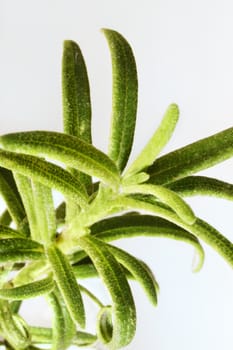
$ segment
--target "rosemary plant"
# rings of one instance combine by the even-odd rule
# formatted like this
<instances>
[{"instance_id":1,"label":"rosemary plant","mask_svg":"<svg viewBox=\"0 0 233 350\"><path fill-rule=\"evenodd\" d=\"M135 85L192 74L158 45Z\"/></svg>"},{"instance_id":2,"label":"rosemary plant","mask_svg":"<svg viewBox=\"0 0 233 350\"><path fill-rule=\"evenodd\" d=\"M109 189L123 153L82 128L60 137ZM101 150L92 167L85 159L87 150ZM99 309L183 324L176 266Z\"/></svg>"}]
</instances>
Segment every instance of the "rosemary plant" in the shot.
<instances>
[{"instance_id":1,"label":"rosemary plant","mask_svg":"<svg viewBox=\"0 0 233 350\"><path fill-rule=\"evenodd\" d=\"M179 117L178 107L174 103L169 106L159 126L145 147L133 162L127 165L133 142L137 107L137 72L133 53L127 41L116 31L104 29L112 56L113 86L112 119L108 155L92 146L91 127L91 105L88 78L85 63L79 47L74 41L65 41L62 68L64 132L35 131L6 134L0 137L0 193L7 206L0 219L0 320L1 348L21 350L35 350L47 344L48 348L54 350L64 350L72 346L94 346L105 343L106 349L120 349L132 341L136 328L136 309L128 279L135 279L141 284L153 306L157 304L158 284L150 268L142 261L125 251L111 244L114 240L138 236L163 237L184 241L194 246L200 258L193 270L200 271L204 260L204 252L199 239L210 245L233 267L233 244L212 226L196 216L183 197L193 195L213 195L233 200L233 185L211 178L192 175L233 156L233 128L228 129L160 157L160 152L170 139ZM30 326L21 316L20 307L23 300L43 295L52 311L53 317L51 328ZM84 278L100 278L108 290L112 305L106 305L95 296L95 291L86 289L81 283ZM99 309L96 319L96 330L94 335L85 331L86 315L83 299L83 293L95 301ZM56 208L54 204L53 190L59 191L65 200Z\"/></svg>"}]
</instances>

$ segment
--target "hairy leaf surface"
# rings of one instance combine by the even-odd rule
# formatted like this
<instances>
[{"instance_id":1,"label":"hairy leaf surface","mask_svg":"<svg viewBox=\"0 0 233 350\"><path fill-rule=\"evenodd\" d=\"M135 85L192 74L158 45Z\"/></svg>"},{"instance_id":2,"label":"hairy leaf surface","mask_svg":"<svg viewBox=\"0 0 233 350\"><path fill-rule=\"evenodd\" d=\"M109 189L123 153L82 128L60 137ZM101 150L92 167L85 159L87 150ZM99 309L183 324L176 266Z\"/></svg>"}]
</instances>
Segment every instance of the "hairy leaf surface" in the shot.
<instances>
[{"instance_id":1,"label":"hairy leaf surface","mask_svg":"<svg viewBox=\"0 0 233 350\"><path fill-rule=\"evenodd\" d=\"M110 137L109 148L109 152L110 158L114 160L121 171L123 170L128 160L131 151L134 135L137 107L137 98L138 88L136 64L132 50L128 43L118 32L107 29L102 29L105 35L110 49L112 61L112 117Z\"/></svg>"}]
</instances>

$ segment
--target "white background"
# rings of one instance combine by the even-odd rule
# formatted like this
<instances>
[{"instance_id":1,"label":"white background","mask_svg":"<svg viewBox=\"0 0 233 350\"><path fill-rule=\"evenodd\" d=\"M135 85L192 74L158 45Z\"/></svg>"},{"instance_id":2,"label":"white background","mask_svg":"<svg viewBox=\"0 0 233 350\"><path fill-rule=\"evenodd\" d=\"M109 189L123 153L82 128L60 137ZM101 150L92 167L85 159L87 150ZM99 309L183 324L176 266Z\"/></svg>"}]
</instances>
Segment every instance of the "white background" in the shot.
<instances>
[{"instance_id":1,"label":"white background","mask_svg":"<svg viewBox=\"0 0 233 350\"><path fill-rule=\"evenodd\" d=\"M167 151L222 130L233 125L233 1L221 0L143 0L95 0L52 0L48 1L16 0L0 0L0 132L4 133L18 130L45 129L62 131L60 71L61 67L62 42L65 38L79 42L85 56L90 78L93 106L93 137L96 146L106 152L111 109L111 69L109 51L105 40L99 29L104 26L120 31L132 45L137 60L139 79L139 101L138 118L133 155L137 154L152 134L168 104L174 101L180 105L181 118L171 143L166 147ZM138 310L138 327L136 337L127 350L155 349L162 350L231 350L233 341L233 286L232 269L214 252L206 246L206 262L202 271L196 275L191 272L193 250L184 244L160 239L135 239L121 244L139 257L145 260L155 272L161 288L158 307L153 310L139 286L133 283ZM233 214L233 204L222 200L196 198L189 200L198 215L207 220L232 240L233 234L232 220ZM233 159L204 173L232 182L233 168ZM35 306L24 309L25 315L37 322L42 309ZM47 316L43 313L42 320L47 321ZM101 290L97 282L96 289Z\"/></svg>"}]
</instances>

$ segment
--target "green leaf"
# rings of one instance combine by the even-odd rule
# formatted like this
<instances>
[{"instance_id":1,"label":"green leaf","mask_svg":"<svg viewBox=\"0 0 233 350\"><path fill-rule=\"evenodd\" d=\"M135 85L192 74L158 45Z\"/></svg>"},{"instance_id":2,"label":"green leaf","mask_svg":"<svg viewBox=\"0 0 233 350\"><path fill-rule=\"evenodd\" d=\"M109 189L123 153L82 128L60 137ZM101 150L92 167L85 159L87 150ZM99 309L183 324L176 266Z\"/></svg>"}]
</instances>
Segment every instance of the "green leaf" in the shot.
<instances>
[{"instance_id":1,"label":"green leaf","mask_svg":"<svg viewBox=\"0 0 233 350\"><path fill-rule=\"evenodd\" d=\"M7 169L0 167L0 192L6 204L10 214L14 221L17 226L19 225L24 218L26 214L24 209L20 195L16 186L16 184L12 174L12 172Z\"/></svg>"},{"instance_id":2,"label":"green leaf","mask_svg":"<svg viewBox=\"0 0 233 350\"><path fill-rule=\"evenodd\" d=\"M96 269L93 264L89 263L91 264L72 265L72 268L76 278L82 279L85 278L89 278L98 277L98 273Z\"/></svg>"},{"instance_id":3,"label":"green leaf","mask_svg":"<svg viewBox=\"0 0 233 350\"><path fill-rule=\"evenodd\" d=\"M179 110L177 104L171 104L168 108L163 118L161 123L147 144L126 172L125 177L128 177L144 169L152 164L155 160L158 155L168 142L172 135L179 118Z\"/></svg>"},{"instance_id":4,"label":"green leaf","mask_svg":"<svg viewBox=\"0 0 233 350\"><path fill-rule=\"evenodd\" d=\"M6 226L0 224L0 246L1 244L1 239L12 238L25 238L25 236L20 232L16 230Z\"/></svg>"},{"instance_id":5,"label":"green leaf","mask_svg":"<svg viewBox=\"0 0 233 350\"><path fill-rule=\"evenodd\" d=\"M5 226L9 226L11 224L12 220L11 216L8 210L7 209L1 214L0 219L0 224Z\"/></svg>"},{"instance_id":6,"label":"green leaf","mask_svg":"<svg viewBox=\"0 0 233 350\"><path fill-rule=\"evenodd\" d=\"M123 189L125 193L139 193L152 195L156 197L171 208L171 209L175 211L178 216L187 223L192 225L195 221L195 216L192 210L188 204L178 195L174 192L162 186L145 184L141 184L143 185L138 185L130 186L126 187Z\"/></svg>"},{"instance_id":7,"label":"green leaf","mask_svg":"<svg viewBox=\"0 0 233 350\"><path fill-rule=\"evenodd\" d=\"M75 334L75 325L73 321L70 316L62 296L60 292L56 286L52 293L47 296L49 303L53 311L52 328L52 334L47 334L47 337L52 335L52 339L48 339L48 343L52 343L52 350L66 350L71 344L73 338ZM38 335L40 336L40 332ZM35 332L34 335L35 338Z\"/></svg>"},{"instance_id":8,"label":"green leaf","mask_svg":"<svg viewBox=\"0 0 233 350\"><path fill-rule=\"evenodd\" d=\"M200 270L203 264L204 260L204 251L197 238L192 234L178 226L169 221L162 218L156 216L146 215L126 215L118 217L115 217L103 220L95 224L91 228L91 232L93 235L97 235L98 238L107 242L124 238L128 238L141 236L156 237L161 237L178 240L185 242L192 245L195 249L198 256L199 257L198 262L194 269L196 271Z\"/></svg>"},{"instance_id":9,"label":"green leaf","mask_svg":"<svg viewBox=\"0 0 233 350\"><path fill-rule=\"evenodd\" d=\"M129 270L136 280L140 283L142 287L145 291L149 299L154 306L158 305L157 304L157 297L158 285L153 274L145 263L136 258L130 254L119 248L110 245L106 245L110 251L115 257L125 268Z\"/></svg>"},{"instance_id":10,"label":"green leaf","mask_svg":"<svg viewBox=\"0 0 233 350\"><path fill-rule=\"evenodd\" d=\"M75 337L73 339L72 344L78 346L89 346L97 341L97 339L96 335L91 334L86 332L78 331L77 330Z\"/></svg>"},{"instance_id":11,"label":"green leaf","mask_svg":"<svg viewBox=\"0 0 233 350\"><path fill-rule=\"evenodd\" d=\"M114 257L102 242L94 237L92 236L86 235L79 238L79 244L81 248L85 250L88 255L91 259L104 283L108 289L113 302L113 332L112 337L107 346L111 349L117 349L127 345L132 339L135 333L136 321L136 316L134 302L129 285L121 267Z\"/></svg>"},{"instance_id":12,"label":"green leaf","mask_svg":"<svg viewBox=\"0 0 233 350\"><path fill-rule=\"evenodd\" d=\"M10 308L10 304L5 300L1 300L0 303L0 316L1 334L13 348L19 350L23 350L28 347L30 343L30 339L24 327L18 322L17 321L13 315Z\"/></svg>"},{"instance_id":13,"label":"green leaf","mask_svg":"<svg viewBox=\"0 0 233 350\"><path fill-rule=\"evenodd\" d=\"M113 334L112 314L112 310L111 306L105 306L99 311L97 319L97 334L98 338L102 343L106 343L110 342Z\"/></svg>"},{"instance_id":14,"label":"green leaf","mask_svg":"<svg viewBox=\"0 0 233 350\"><path fill-rule=\"evenodd\" d=\"M82 292L92 300L97 306L102 307L104 306L102 302L88 289L82 285L79 284L80 291Z\"/></svg>"},{"instance_id":15,"label":"green leaf","mask_svg":"<svg viewBox=\"0 0 233 350\"><path fill-rule=\"evenodd\" d=\"M0 150L0 164L7 168L26 176L31 177L32 179L42 183L44 185L55 189L59 191L64 195L76 201L82 206L87 204L87 196L84 189L77 179L76 179L69 173L60 167L37 157L24 154L18 154L18 153Z\"/></svg>"},{"instance_id":16,"label":"green leaf","mask_svg":"<svg viewBox=\"0 0 233 350\"><path fill-rule=\"evenodd\" d=\"M37 181L33 181L33 194L34 204L37 220L37 224L40 240L41 238L41 243L47 244L52 242L56 235L56 219L54 206L52 194L52 190L48 187L43 185Z\"/></svg>"},{"instance_id":17,"label":"green leaf","mask_svg":"<svg viewBox=\"0 0 233 350\"><path fill-rule=\"evenodd\" d=\"M64 299L66 305L68 309L73 320L78 323L79 326L83 328L85 327L85 314L84 307L81 295L76 279L69 262L65 255L56 247L51 245L47 250L47 254L59 289Z\"/></svg>"},{"instance_id":18,"label":"green leaf","mask_svg":"<svg viewBox=\"0 0 233 350\"><path fill-rule=\"evenodd\" d=\"M64 132L77 137L86 142L92 143L91 132L91 107L89 83L87 73L85 62L81 51L79 47L74 41L66 40L64 43L62 65L62 84L63 106L63 116ZM91 187L91 180L90 176L79 172L77 174L81 183L85 185L87 189Z\"/></svg>"},{"instance_id":19,"label":"green leaf","mask_svg":"<svg viewBox=\"0 0 233 350\"><path fill-rule=\"evenodd\" d=\"M72 167L92 176L95 176L111 186L115 188L119 183L120 180L118 171L114 163L105 154L86 142L76 137L56 132L42 131L32 131L28 132L15 133L1 136L0 143L5 149L22 153L26 153L34 155L46 156L63 163L68 167Z\"/></svg>"},{"instance_id":20,"label":"green leaf","mask_svg":"<svg viewBox=\"0 0 233 350\"><path fill-rule=\"evenodd\" d=\"M35 240L39 240L40 239L37 225L37 220L34 203L32 187L32 183L30 179L22 174L18 173L14 173L14 177L17 184L17 186L20 192L24 207L26 212L27 218L27 222L25 223L29 225L30 230L29 234L31 238Z\"/></svg>"},{"instance_id":21,"label":"green leaf","mask_svg":"<svg viewBox=\"0 0 233 350\"><path fill-rule=\"evenodd\" d=\"M78 45L74 41L66 40L64 43L62 66L62 82L63 106L64 132L70 135L76 136L85 141L91 144L91 105L89 84L85 62L81 51Z\"/></svg>"},{"instance_id":22,"label":"green leaf","mask_svg":"<svg viewBox=\"0 0 233 350\"><path fill-rule=\"evenodd\" d=\"M2 299L13 300L23 300L39 296L45 294L49 293L54 288L54 284L53 279L51 276L48 277L35 282L30 283L13 288L8 288L0 289L0 296Z\"/></svg>"},{"instance_id":23,"label":"green leaf","mask_svg":"<svg viewBox=\"0 0 233 350\"><path fill-rule=\"evenodd\" d=\"M233 200L233 185L229 183L213 178L202 176L189 176L171 183L167 185L167 187L183 196L187 196L204 195L217 197L230 200Z\"/></svg>"},{"instance_id":24,"label":"green leaf","mask_svg":"<svg viewBox=\"0 0 233 350\"><path fill-rule=\"evenodd\" d=\"M21 262L27 260L35 260L42 259L44 258L43 247L38 243L34 241L28 239L18 238L10 238L8 239L4 239L0 240L0 262Z\"/></svg>"},{"instance_id":25,"label":"green leaf","mask_svg":"<svg viewBox=\"0 0 233 350\"><path fill-rule=\"evenodd\" d=\"M122 171L127 163L131 150L133 142L136 119L137 107L137 98L138 88L136 64L132 50L128 43L118 32L107 29L103 29L103 33L104 33L108 42L111 53L112 63L112 83L113 87L112 89L113 93L112 100L112 117L110 138L109 147L109 154L111 159L117 164L118 168Z\"/></svg>"},{"instance_id":26,"label":"green leaf","mask_svg":"<svg viewBox=\"0 0 233 350\"><path fill-rule=\"evenodd\" d=\"M148 174L150 174L150 183L159 184L166 184L195 173L204 169L206 169L232 157L233 153L233 128L230 128L209 137L203 139L167 154L157 159L147 170Z\"/></svg>"},{"instance_id":27,"label":"green leaf","mask_svg":"<svg viewBox=\"0 0 233 350\"><path fill-rule=\"evenodd\" d=\"M175 213L164 207L158 204L151 204L147 202L131 198L122 198L121 200L122 204L129 209L133 208L139 210L144 210L148 212L153 213L167 220L172 222L198 237L208 244L214 249L233 267L233 244L225 237L219 232L211 226L203 221L197 218L194 224L190 225L181 220ZM200 262L196 268L199 269Z\"/></svg>"}]
</instances>

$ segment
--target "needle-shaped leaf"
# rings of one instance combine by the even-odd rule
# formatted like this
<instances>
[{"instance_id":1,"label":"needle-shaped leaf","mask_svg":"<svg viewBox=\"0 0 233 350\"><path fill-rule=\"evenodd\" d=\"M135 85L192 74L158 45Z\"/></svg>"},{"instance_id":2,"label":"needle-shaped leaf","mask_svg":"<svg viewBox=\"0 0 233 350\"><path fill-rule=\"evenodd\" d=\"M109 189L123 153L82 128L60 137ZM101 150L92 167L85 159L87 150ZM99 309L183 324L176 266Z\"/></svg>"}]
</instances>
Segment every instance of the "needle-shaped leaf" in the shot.
<instances>
[{"instance_id":1,"label":"needle-shaped leaf","mask_svg":"<svg viewBox=\"0 0 233 350\"><path fill-rule=\"evenodd\" d=\"M107 245L108 248L113 255L114 255L118 262L120 262L124 267L130 271L130 272L134 277L141 285L145 291L149 299L154 306L158 305L157 304L157 291L158 285L153 274L145 263L136 258L130 254L119 248L109 245Z\"/></svg>"},{"instance_id":2,"label":"needle-shaped leaf","mask_svg":"<svg viewBox=\"0 0 233 350\"><path fill-rule=\"evenodd\" d=\"M0 245L1 243L1 239L12 238L25 238L25 236L20 232L16 230L6 226L0 224Z\"/></svg>"},{"instance_id":3,"label":"needle-shaped leaf","mask_svg":"<svg viewBox=\"0 0 233 350\"><path fill-rule=\"evenodd\" d=\"M194 224L190 225L186 223L178 217L175 213L168 209L158 204L153 204L149 203L144 200L140 200L132 198L122 198L121 201L128 209L135 208L133 209L143 210L152 213L172 222L198 237L208 244L214 249L233 267L233 245L230 241L214 228L210 225L203 221L197 218ZM197 264L196 270L200 269L200 266L202 266L202 261Z\"/></svg>"},{"instance_id":4,"label":"needle-shaped leaf","mask_svg":"<svg viewBox=\"0 0 233 350\"><path fill-rule=\"evenodd\" d=\"M47 250L47 255L49 260L59 289L64 299L64 301L68 309L73 320L78 323L81 328L85 327L85 316L84 307L81 295L80 290L76 281L76 279L71 266L68 260L64 254L55 246L51 246Z\"/></svg>"},{"instance_id":5,"label":"needle-shaped leaf","mask_svg":"<svg viewBox=\"0 0 233 350\"><path fill-rule=\"evenodd\" d=\"M156 197L171 208L171 209L175 211L180 218L189 224L193 224L195 221L195 216L192 210L188 204L177 194L173 191L162 186L156 185L144 184L139 185L129 186L128 186L124 188L124 192L127 193L139 193L152 195Z\"/></svg>"},{"instance_id":6,"label":"needle-shaped leaf","mask_svg":"<svg viewBox=\"0 0 233 350\"><path fill-rule=\"evenodd\" d=\"M7 168L26 176L30 177L35 180L40 182L44 185L55 189L59 191L64 195L72 199L82 206L87 204L87 196L83 187L76 178L75 178L68 172L62 168L56 165L34 156L1 150L0 151L0 164Z\"/></svg>"},{"instance_id":7,"label":"needle-shaped leaf","mask_svg":"<svg viewBox=\"0 0 233 350\"><path fill-rule=\"evenodd\" d=\"M81 50L75 41L67 40L64 41L62 65L62 82L63 104L63 112L64 132L71 135L76 136L85 141L91 144L91 105L89 84L85 62Z\"/></svg>"},{"instance_id":8,"label":"needle-shaped leaf","mask_svg":"<svg viewBox=\"0 0 233 350\"><path fill-rule=\"evenodd\" d=\"M113 302L113 312L112 316L113 320L113 330L112 337L107 346L111 349L117 349L127 345L132 339L135 333L136 321L136 316L134 302L129 285L121 267L114 257L102 242L94 237L92 236L86 235L79 238L79 244L82 249L84 249L93 262L99 274L109 291Z\"/></svg>"},{"instance_id":9,"label":"needle-shaped leaf","mask_svg":"<svg viewBox=\"0 0 233 350\"><path fill-rule=\"evenodd\" d=\"M90 263L89 264L73 265L72 268L74 273L76 277L77 278L81 279L84 278L88 278L97 277L99 276L97 271L94 265Z\"/></svg>"},{"instance_id":10,"label":"needle-shaped leaf","mask_svg":"<svg viewBox=\"0 0 233 350\"><path fill-rule=\"evenodd\" d=\"M78 45L74 41L66 40L64 43L62 66L62 84L63 106L63 116L64 132L70 135L76 136L80 139L92 144L91 131L91 107L89 83L87 73L85 62L81 51ZM79 172L78 176L80 181L88 188L91 186L91 178L87 175Z\"/></svg>"},{"instance_id":11,"label":"needle-shaped leaf","mask_svg":"<svg viewBox=\"0 0 233 350\"><path fill-rule=\"evenodd\" d=\"M43 185L37 181L33 181L33 193L34 205L37 219L37 223L40 239L41 237L41 243L47 244L52 242L54 240L56 233L56 221L55 212L52 194L52 190L48 187Z\"/></svg>"},{"instance_id":12,"label":"needle-shaped leaf","mask_svg":"<svg viewBox=\"0 0 233 350\"><path fill-rule=\"evenodd\" d=\"M54 282L52 276L49 276L49 277L30 283L13 288L8 288L0 289L0 296L2 299L13 300L22 300L31 298L46 294L50 292L51 292L54 287Z\"/></svg>"},{"instance_id":13,"label":"needle-shaped leaf","mask_svg":"<svg viewBox=\"0 0 233 350\"><path fill-rule=\"evenodd\" d=\"M217 197L226 199L233 200L233 184L229 183L213 178L202 176L189 176L171 183L166 186L182 196L187 196L204 195Z\"/></svg>"},{"instance_id":14,"label":"needle-shaped leaf","mask_svg":"<svg viewBox=\"0 0 233 350\"><path fill-rule=\"evenodd\" d=\"M55 287L52 293L49 294L47 298L51 307L52 307L53 313L52 325L53 329L52 330L52 334L49 334L50 338L48 342L52 344L52 350L63 350L67 349L70 345L75 333L75 325L73 321L70 316L62 296L57 287ZM40 332L38 335L40 336ZM34 335L35 338L35 332Z\"/></svg>"},{"instance_id":15,"label":"needle-shaped leaf","mask_svg":"<svg viewBox=\"0 0 233 350\"><path fill-rule=\"evenodd\" d=\"M27 222L26 222L29 226L30 230L29 234L31 238L35 240L39 240L40 239L37 225L37 220L34 203L32 187L32 183L30 179L22 174L20 173L14 173L14 177L17 184L17 186L20 192L23 203L27 217Z\"/></svg>"},{"instance_id":16,"label":"needle-shaped leaf","mask_svg":"<svg viewBox=\"0 0 233 350\"><path fill-rule=\"evenodd\" d=\"M149 182L156 184L166 184L172 182L188 175L190 175L202 170L208 168L232 157L233 153L233 128L229 128L212 136L205 138L167 154L157 159L147 170L148 174L150 174Z\"/></svg>"},{"instance_id":17,"label":"needle-shaped leaf","mask_svg":"<svg viewBox=\"0 0 233 350\"><path fill-rule=\"evenodd\" d=\"M30 343L30 339L27 332L22 327L19 323L17 323L11 311L9 302L5 300L1 300L0 303L0 319L1 333L7 341L13 348L13 349L22 350L27 349Z\"/></svg>"},{"instance_id":18,"label":"needle-shaped leaf","mask_svg":"<svg viewBox=\"0 0 233 350\"><path fill-rule=\"evenodd\" d=\"M165 146L170 139L172 135L178 120L179 116L179 110L177 104L171 104L168 108L163 118L161 123L147 144L129 168L126 173L126 177L127 177L144 169L152 164L155 160L158 155Z\"/></svg>"},{"instance_id":19,"label":"needle-shaped leaf","mask_svg":"<svg viewBox=\"0 0 233 350\"><path fill-rule=\"evenodd\" d=\"M12 218L8 210L7 209L1 214L0 219L0 224L2 225L9 226L11 224L12 220Z\"/></svg>"},{"instance_id":20,"label":"needle-shaped leaf","mask_svg":"<svg viewBox=\"0 0 233 350\"><path fill-rule=\"evenodd\" d=\"M110 157L117 165L122 172L127 162L131 151L133 141L136 119L138 86L136 65L133 53L131 48L127 41L118 32L107 29L102 29L105 35L110 49L112 61L112 108L112 117L110 138L109 147L109 153Z\"/></svg>"},{"instance_id":21,"label":"needle-shaped leaf","mask_svg":"<svg viewBox=\"0 0 233 350\"><path fill-rule=\"evenodd\" d=\"M95 224L91 228L91 233L95 235L102 240L107 241L107 242L124 238L138 237L140 236L157 237L161 237L178 240L185 242L192 245L194 247L199 258L199 262L195 267L195 271L197 271L202 267L204 260L204 251L197 238L192 234L178 226L169 221L159 217L150 215L137 215L126 215L119 217L115 217L103 220Z\"/></svg>"},{"instance_id":22,"label":"needle-shaped leaf","mask_svg":"<svg viewBox=\"0 0 233 350\"><path fill-rule=\"evenodd\" d=\"M18 238L10 238L8 239L4 239L0 240L0 262L19 262L27 260L34 260L43 259L44 257L43 246L36 242L28 239Z\"/></svg>"},{"instance_id":23,"label":"needle-shaped leaf","mask_svg":"<svg viewBox=\"0 0 233 350\"><path fill-rule=\"evenodd\" d=\"M76 137L69 135L56 132L42 131L32 131L28 132L24 132L5 135L0 137L0 143L5 149L13 151L26 153L34 155L38 155L50 157L55 160L62 162L68 167L73 167L91 176L95 176L111 186L115 188L119 182L119 173L113 161L105 154L90 144Z\"/></svg>"},{"instance_id":24,"label":"needle-shaped leaf","mask_svg":"<svg viewBox=\"0 0 233 350\"><path fill-rule=\"evenodd\" d=\"M10 214L12 217L16 225L18 226L25 216L26 215L24 209L21 198L20 196L13 177L12 172L7 169L0 167L0 193L4 200L6 204Z\"/></svg>"},{"instance_id":25,"label":"needle-shaped leaf","mask_svg":"<svg viewBox=\"0 0 233 350\"><path fill-rule=\"evenodd\" d=\"M112 336L113 332L112 315L112 307L110 306L105 306L99 311L97 319L97 335L99 340L103 343L107 343L111 341Z\"/></svg>"}]
</instances>

